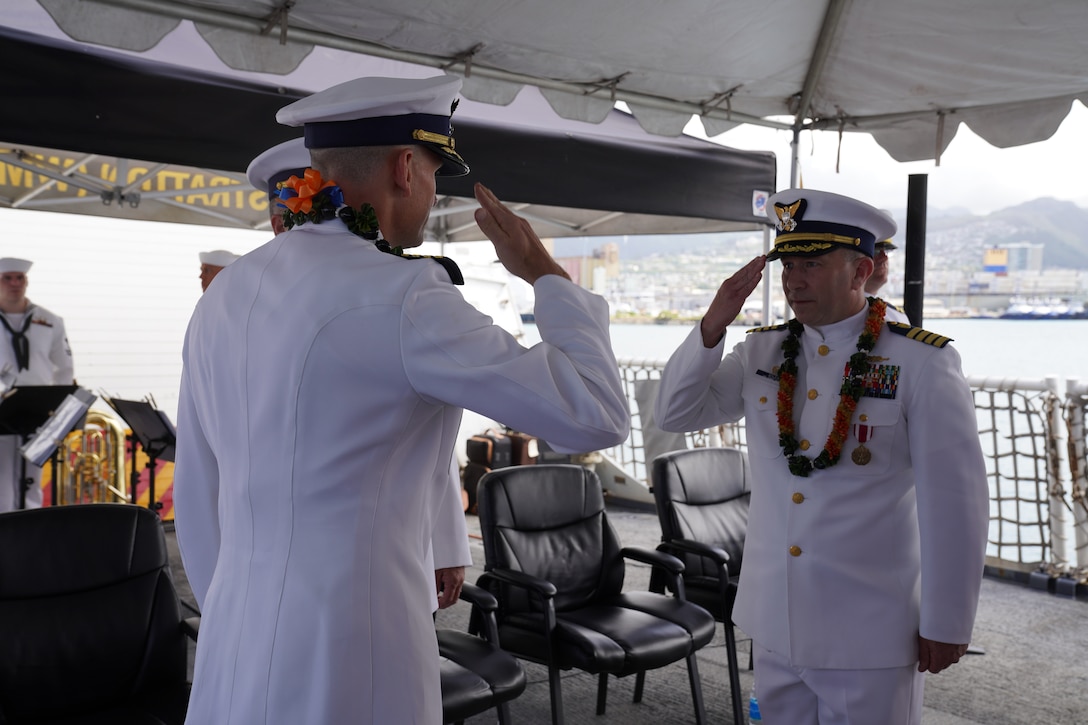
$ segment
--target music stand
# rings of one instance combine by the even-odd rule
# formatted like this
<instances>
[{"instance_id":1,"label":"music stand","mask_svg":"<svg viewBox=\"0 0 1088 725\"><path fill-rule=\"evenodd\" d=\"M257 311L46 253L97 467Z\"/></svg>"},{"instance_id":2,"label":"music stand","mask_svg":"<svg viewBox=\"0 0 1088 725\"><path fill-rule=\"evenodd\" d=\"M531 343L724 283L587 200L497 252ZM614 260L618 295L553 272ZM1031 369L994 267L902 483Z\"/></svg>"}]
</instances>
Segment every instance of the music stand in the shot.
<instances>
[{"instance_id":1,"label":"music stand","mask_svg":"<svg viewBox=\"0 0 1088 725\"><path fill-rule=\"evenodd\" d=\"M68 396L81 389L76 385L56 385L52 386L16 386L6 392L0 400L0 435L21 435L24 444L47 422ZM21 474L19 482L19 509L25 508L27 492L34 480L26 475L26 458L21 456ZM55 504L56 482L56 462L54 457L53 464L53 495ZM53 445L54 456L60 441Z\"/></svg>"},{"instance_id":2,"label":"music stand","mask_svg":"<svg viewBox=\"0 0 1088 725\"><path fill-rule=\"evenodd\" d=\"M149 401L133 401L105 397L105 401L129 426L133 433L128 438L132 446L130 481L132 503L136 504L138 496L138 473L136 469L137 444L143 447L148 457L149 485L149 499L148 508L157 511L162 508L161 502L155 502L155 471L157 459L173 461L175 455L176 429L164 412L157 409Z\"/></svg>"}]
</instances>

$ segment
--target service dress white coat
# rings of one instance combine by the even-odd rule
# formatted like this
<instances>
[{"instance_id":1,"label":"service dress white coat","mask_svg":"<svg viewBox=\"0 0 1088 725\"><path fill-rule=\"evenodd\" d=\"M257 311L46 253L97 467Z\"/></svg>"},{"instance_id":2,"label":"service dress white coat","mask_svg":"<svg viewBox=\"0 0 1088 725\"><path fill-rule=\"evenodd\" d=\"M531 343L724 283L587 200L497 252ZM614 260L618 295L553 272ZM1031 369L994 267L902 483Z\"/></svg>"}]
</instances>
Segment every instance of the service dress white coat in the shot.
<instances>
[{"instance_id":1,"label":"service dress white coat","mask_svg":"<svg viewBox=\"0 0 1088 725\"><path fill-rule=\"evenodd\" d=\"M0 369L15 374L13 386L72 385L74 378L74 366L63 319L54 313L27 300L26 313L3 315L13 330L22 330L25 324L29 356L27 369L19 370L11 340L13 335L0 325ZM22 474L22 457L18 449L24 444L20 436L0 436L0 513L17 509L20 501L19 480ZM25 473L33 480L26 496L26 508L39 508L43 502L40 482L42 469L28 462Z\"/></svg>"},{"instance_id":2,"label":"service dress white coat","mask_svg":"<svg viewBox=\"0 0 1088 725\"><path fill-rule=\"evenodd\" d=\"M535 282L537 325L543 342L528 350L466 302L439 263L384 254L334 220L281 234L223 270L199 302L186 333L174 479L175 521L185 569L203 614L187 723L202 725L438 724L441 720L439 661L431 613L435 600L431 536L442 500L450 491L450 467L463 406L542 438L563 451L587 451L615 445L628 435L628 409L609 339L607 303L556 275Z\"/></svg>"},{"instance_id":3,"label":"service dress white coat","mask_svg":"<svg viewBox=\"0 0 1088 725\"><path fill-rule=\"evenodd\" d=\"M909 318L904 311L888 302L887 304L885 320L889 322L900 322L904 324L909 324L910 322Z\"/></svg>"},{"instance_id":4,"label":"service dress white coat","mask_svg":"<svg viewBox=\"0 0 1088 725\"><path fill-rule=\"evenodd\" d=\"M462 485L457 463L455 459L451 460L449 482L442 496L432 534L432 568L436 570L459 567L468 567L472 565L472 561L461 493ZM433 607L437 610L437 589Z\"/></svg>"},{"instance_id":5,"label":"service dress white coat","mask_svg":"<svg viewBox=\"0 0 1088 725\"><path fill-rule=\"evenodd\" d=\"M672 431L693 430L744 418L753 482L745 553L733 620L758 643L800 668L863 669L901 667L917 662L917 635L945 643L969 643L983 571L988 519L988 488L972 398L956 350L909 338L886 325L869 357L871 368L839 463L801 478L791 474L779 443L777 412L778 366L783 362L784 325L750 333L722 360L725 341L705 349L698 326L674 354L665 369L654 410L660 428ZM828 440L846 365L865 323L866 309L846 320L820 328L806 327L801 337L794 415L797 438L814 459ZM868 455L852 455L862 445Z\"/></svg>"}]
</instances>

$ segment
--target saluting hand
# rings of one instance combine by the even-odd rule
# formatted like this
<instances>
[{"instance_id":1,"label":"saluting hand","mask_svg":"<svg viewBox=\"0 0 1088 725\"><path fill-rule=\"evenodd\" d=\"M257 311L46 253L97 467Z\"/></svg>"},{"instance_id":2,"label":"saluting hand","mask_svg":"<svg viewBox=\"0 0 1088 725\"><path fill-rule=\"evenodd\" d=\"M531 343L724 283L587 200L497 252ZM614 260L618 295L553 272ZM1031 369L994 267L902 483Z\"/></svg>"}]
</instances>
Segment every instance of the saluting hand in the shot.
<instances>
[{"instance_id":1,"label":"saluting hand","mask_svg":"<svg viewBox=\"0 0 1088 725\"><path fill-rule=\"evenodd\" d=\"M482 207L475 212L475 220L481 229L493 243L499 259L506 269L516 276L532 285L539 277L549 274L556 274L569 279L568 275L548 253L528 222L511 211L485 186L476 182L473 192Z\"/></svg>"},{"instance_id":2,"label":"saluting hand","mask_svg":"<svg viewBox=\"0 0 1088 725\"><path fill-rule=\"evenodd\" d=\"M759 255L752 260L722 283L701 322L700 328L704 344L708 348L715 347L725 334L725 328L735 320L740 312L745 301L762 279L762 271L766 261L766 255Z\"/></svg>"}]
</instances>

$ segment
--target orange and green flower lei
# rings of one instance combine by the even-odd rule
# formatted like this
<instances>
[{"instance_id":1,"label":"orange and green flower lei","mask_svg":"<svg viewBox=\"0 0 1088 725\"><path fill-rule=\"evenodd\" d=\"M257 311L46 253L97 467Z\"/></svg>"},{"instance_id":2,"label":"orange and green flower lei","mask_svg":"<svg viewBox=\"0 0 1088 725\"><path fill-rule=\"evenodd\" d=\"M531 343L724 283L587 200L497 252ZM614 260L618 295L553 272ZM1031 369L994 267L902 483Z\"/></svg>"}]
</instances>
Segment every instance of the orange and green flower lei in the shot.
<instances>
[{"instance_id":1,"label":"orange and green flower lei","mask_svg":"<svg viewBox=\"0 0 1088 725\"><path fill-rule=\"evenodd\" d=\"M804 326L794 318L788 322L788 335L781 345L785 359L779 368L779 386L777 400L777 416L779 431L779 443L787 459L790 472L798 477L806 477L815 469L826 469L835 465L840 457L858 401L862 395L864 378L869 370L868 354L875 346L882 330L887 305L882 299L870 297L865 327L857 342L857 352L851 355L845 371L840 392L840 401L835 414L831 432L823 449L814 460L797 452L799 444L795 436L794 407L793 403L798 371L796 360L800 350L800 336Z\"/></svg>"},{"instance_id":2,"label":"orange and green flower lei","mask_svg":"<svg viewBox=\"0 0 1088 725\"><path fill-rule=\"evenodd\" d=\"M286 230L307 223L319 223L339 217L351 232L374 243L382 251L400 255L403 251L401 247L391 247L380 235L379 223L374 209L369 203L365 203L357 210L345 204L342 190L333 180L324 180L318 170L307 168L302 179L295 174L278 184L279 194L278 204L286 208L282 215Z\"/></svg>"}]
</instances>

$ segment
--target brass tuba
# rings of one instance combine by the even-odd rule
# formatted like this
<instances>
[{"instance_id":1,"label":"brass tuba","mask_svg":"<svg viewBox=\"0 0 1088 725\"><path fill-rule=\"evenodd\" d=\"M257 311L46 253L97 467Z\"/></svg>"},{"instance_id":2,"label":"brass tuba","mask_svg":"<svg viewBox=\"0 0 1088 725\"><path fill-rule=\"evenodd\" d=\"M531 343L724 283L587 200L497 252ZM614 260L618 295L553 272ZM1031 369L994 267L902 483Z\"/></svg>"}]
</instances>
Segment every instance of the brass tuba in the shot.
<instances>
[{"instance_id":1,"label":"brass tuba","mask_svg":"<svg viewBox=\"0 0 1088 725\"><path fill-rule=\"evenodd\" d=\"M57 477L57 505L89 503L128 502L125 468L125 431L117 417L105 411L91 410L87 414L83 428L69 433L59 448Z\"/></svg>"}]
</instances>

